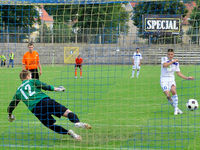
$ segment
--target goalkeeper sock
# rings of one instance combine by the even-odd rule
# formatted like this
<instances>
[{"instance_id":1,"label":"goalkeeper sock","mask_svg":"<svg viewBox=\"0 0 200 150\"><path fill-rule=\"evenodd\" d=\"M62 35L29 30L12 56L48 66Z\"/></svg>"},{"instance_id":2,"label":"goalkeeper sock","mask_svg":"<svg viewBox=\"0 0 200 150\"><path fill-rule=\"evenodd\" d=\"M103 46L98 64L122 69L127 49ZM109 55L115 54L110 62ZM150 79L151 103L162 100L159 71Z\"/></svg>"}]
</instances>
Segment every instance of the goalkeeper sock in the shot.
<instances>
[{"instance_id":1,"label":"goalkeeper sock","mask_svg":"<svg viewBox=\"0 0 200 150\"><path fill-rule=\"evenodd\" d=\"M174 108L177 109L178 107L178 98L177 94L172 96L173 104Z\"/></svg>"},{"instance_id":2,"label":"goalkeeper sock","mask_svg":"<svg viewBox=\"0 0 200 150\"><path fill-rule=\"evenodd\" d=\"M132 72L132 77L134 77L135 71L134 69Z\"/></svg>"},{"instance_id":3,"label":"goalkeeper sock","mask_svg":"<svg viewBox=\"0 0 200 150\"><path fill-rule=\"evenodd\" d=\"M68 116L67 116L71 122L75 123L80 122L77 115L72 112L68 113Z\"/></svg>"},{"instance_id":4,"label":"goalkeeper sock","mask_svg":"<svg viewBox=\"0 0 200 150\"><path fill-rule=\"evenodd\" d=\"M59 134L68 134L68 130L67 130L62 127L58 125L50 125L52 126L48 126L48 128L54 131Z\"/></svg>"}]
</instances>

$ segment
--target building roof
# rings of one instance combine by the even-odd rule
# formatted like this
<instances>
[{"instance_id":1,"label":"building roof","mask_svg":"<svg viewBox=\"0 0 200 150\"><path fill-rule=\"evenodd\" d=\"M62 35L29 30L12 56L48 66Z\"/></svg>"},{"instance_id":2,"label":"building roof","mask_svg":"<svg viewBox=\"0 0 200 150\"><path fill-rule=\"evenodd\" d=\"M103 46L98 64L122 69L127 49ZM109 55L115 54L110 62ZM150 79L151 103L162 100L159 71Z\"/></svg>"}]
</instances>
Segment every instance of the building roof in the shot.
<instances>
[{"instance_id":1,"label":"building roof","mask_svg":"<svg viewBox=\"0 0 200 150\"><path fill-rule=\"evenodd\" d=\"M131 6L134 8L137 3L135 2L130 2Z\"/></svg>"},{"instance_id":2,"label":"building roof","mask_svg":"<svg viewBox=\"0 0 200 150\"><path fill-rule=\"evenodd\" d=\"M197 6L195 1L193 1L185 4L186 8L188 11L187 15L183 18L183 25L189 25L188 19L189 19L193 9L195 9L193 8Z\"/></svg>"},{"instance_id":3,"label":"building roof","mask_svg":"<svg viewBox=\"0 0 200 150\"><path fill-rule=\"evenodd\" d=\"M41 6L40 13L40 19L43 21L53 22L54 21L52 17L47 13L43 6Z\"/></svg>"}]
</instances>

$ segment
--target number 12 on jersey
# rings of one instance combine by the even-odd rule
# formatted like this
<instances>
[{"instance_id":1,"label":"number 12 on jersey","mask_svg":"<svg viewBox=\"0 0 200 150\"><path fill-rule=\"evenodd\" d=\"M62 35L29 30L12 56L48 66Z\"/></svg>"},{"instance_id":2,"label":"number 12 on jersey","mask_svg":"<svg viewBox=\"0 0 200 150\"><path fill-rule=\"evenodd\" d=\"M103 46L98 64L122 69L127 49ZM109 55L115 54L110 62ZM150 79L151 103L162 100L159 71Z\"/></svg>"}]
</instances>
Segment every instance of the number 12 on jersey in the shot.
<instances>
[{"instance_id":1,"label":"number 12 on jersey","mask_svg":"<svg viewBox=\"0 0 200 150\"><path fill-rule=\"evenodd\" d=\"M21 88L20 91L22 95L23 95L25 99L28 99L28 97L29 96L33 96L35 93L35 91L31 91L31 87L28 83L25 87L25 90L29 92L28 93L26 94ZM27 94L28 94L28 96L27 96Z\"/></svg>"}]
</instances>

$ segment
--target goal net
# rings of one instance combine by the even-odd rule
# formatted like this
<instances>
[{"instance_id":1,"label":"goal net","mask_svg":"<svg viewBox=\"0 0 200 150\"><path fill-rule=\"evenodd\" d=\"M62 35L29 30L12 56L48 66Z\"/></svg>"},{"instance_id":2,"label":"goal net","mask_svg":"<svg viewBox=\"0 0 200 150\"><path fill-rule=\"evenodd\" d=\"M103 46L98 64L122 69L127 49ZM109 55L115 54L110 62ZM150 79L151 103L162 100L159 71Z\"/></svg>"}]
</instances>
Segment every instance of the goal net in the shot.
<instances>
[{"instance_id":1,"label":"goal net","mask_svg":"<svg viewBox=\"0 0 200 150\"><path fill-rule=\"evenodd\" d=\"M191 111L186 106L187 100L192 99L200 100L200 48L200 1L178 0L169 1L135 0L129 1L99 0L0 0L0 53L1 59L0 78L0 101L1 149L128 149L200 149L199 119L199 110ZM41 68L37 66L40 77L40 81L56 87L63 86L67 89L63 92L42 91L52 99L74 112L82 122L88 123L92 126L91 130L76 128L69 118L52 116L57 122L53 125L61 126L67 130L72 130L82 137L82 141L77 141L68 135L55 132L44 126L27 107L23 102L18 103L12 114L16 117L13 122L9 122L7 109L14 95L22 83L19 77L22 67L22 60L25 53L29 51L28 43L33 43L33 50L38 52ZM183 114L174 115L174 109L169 103L160 85L161 59L168 56L168 49L174 49L174 59L178 59L178 64L183 75L175 75L176 94L172 92L170 96L177 95L179 109L183 111ZM75 59L79 56L83 59L83 63L77 65ZM190 76L195 80L183 80ZM175 71L168 68L169 73ZM45 111L40 115L46 115ZM171 65L177 66L176 62Z\"/></svg>"}]
</instances>

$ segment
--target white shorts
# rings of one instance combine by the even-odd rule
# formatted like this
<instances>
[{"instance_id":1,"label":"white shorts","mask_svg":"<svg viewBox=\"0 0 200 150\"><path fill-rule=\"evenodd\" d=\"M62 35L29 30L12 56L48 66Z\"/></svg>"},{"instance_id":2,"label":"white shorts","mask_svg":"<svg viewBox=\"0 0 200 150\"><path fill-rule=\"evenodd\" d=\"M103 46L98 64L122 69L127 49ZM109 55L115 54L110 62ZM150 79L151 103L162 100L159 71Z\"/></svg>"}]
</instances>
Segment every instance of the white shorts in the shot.
<instances>
[{"instance_id":1,"label":"white shorts","mask_svg":"<svg viewBox=\"0 0 200 150\"><path fill-rule=\"evenodd\" d=\"M140 67L139 64L134 64L132 68L133 70L138 69L139 71Z\"/></svg>"},{"instance_id":2,"label":"white shorts","mask_svg":"<svg viewBox=\"0 0 200 150\"><path fill-rule=\"evenodd\" d=\"M162 80L161 78L160 83L161 87L163 91L170 91L172 86L174 86L172 85L176 86L176 82L173 80Z\"/></svg>"}]
</instances>

